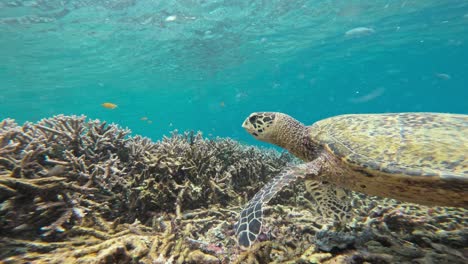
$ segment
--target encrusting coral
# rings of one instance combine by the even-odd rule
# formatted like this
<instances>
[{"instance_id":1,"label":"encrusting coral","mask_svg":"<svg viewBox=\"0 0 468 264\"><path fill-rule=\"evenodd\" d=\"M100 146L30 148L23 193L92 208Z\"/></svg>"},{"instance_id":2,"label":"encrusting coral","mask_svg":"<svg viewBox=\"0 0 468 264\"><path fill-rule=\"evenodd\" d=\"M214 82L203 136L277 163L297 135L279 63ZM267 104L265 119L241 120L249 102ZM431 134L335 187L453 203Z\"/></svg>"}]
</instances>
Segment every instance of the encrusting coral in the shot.
<instances>
[{"instance_id":1,"label":"encrusting coral","mask_svg":"<svg viewBox=\"0 0 468 264\"><path fill-rule=\"evenodd\" d=\"M206 139L200 133L188 132L180 134L176 131L156 143L139 136L131 137L129 130L97 120L88 120L83 116L66 116L60 115L33 123L26 122L22 127L9 118L0 122L0 260L7 263L303 263L465 263L468 241L468 215L465 209L420 206L356 194L354 219L342 227L334 225L320 215L304 183L285 189L267 208L265 223L258 242L245 251L237 247L233 226L240 208L269 179L279 172L288 163L297 161L289 155L242 145L233 140L224 138ZM282 205L274 205L280 199Z\"/></svg>"}]
</instances>

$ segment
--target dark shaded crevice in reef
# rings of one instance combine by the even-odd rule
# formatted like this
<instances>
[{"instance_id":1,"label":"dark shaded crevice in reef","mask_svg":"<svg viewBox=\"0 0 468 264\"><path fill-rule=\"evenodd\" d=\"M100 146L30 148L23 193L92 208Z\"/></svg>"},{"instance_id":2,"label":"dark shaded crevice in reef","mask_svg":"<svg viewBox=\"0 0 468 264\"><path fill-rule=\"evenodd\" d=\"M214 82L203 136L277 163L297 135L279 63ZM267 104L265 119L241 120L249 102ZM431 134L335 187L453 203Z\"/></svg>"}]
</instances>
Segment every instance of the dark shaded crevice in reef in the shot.
<instances>
[{"instance_id":1,"label":"dark shaded crevice in reef","mask_svg":"<svg viewBox=\"0 0 468 264\"><path fill-rule=\"evenodd\" d=\"M138 136L130 136L130 131L98 120L88 120L83 116L59 116L20 126L10 119L0 121L0 259L7 263L39 262L46 263L326 263L425 263L432 261L436 263L466 263L467 228L467 214L465 210L450 208L430 208L354 194L356 202L355 218L348 224L333 224L316 213L314 201L306 194L303 182L288 188L272 201L264 220L262 240L246 251L239 249L236 244L233 229L240 207L270 179L289 163L298 161L287 154L242 145L228 138L205 139L201 133L187 132L180 134L175 132L157 142Z\"/></svg>"}]
</instances>

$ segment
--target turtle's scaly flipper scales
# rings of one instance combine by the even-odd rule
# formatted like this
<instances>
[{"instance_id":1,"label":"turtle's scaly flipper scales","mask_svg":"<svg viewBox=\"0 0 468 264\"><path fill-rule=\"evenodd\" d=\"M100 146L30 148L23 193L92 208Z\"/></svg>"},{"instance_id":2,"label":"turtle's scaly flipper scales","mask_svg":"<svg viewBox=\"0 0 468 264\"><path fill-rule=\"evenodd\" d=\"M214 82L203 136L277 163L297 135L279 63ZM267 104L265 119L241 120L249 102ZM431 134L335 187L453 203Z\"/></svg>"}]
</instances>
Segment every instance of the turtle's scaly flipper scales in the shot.
<instances>
[{"instance_id":1,"label":"turtle's scaly flipper scales","mask_svg":"<svg viewBox=\"0 0 468 264\"><path fill-rule=\"evenodd\" d=\"M311 199L315 201L315 208L313 208L321 217L327 221L329 221L341 224L347 223L352 217L352 210L353 196L351 191L337 186L333 184L317 181L306 181L305 184L306 189L309 194Z\"/></svg>"},{"instance_id":2,"label":"turtle's scaly flipper scales","mask_svg":"<svg viewBox=\"0 0 468 264\"><path fill-rule=\"evenodd\" d=\"M266 185L249 201L240 214L240 218L236 226L236 233L239 245L245 247L249 247L254 243L261 231L263 212L263 206L270 201L272 197L273 197L286 186L301 178L305 178L306 176L317 175L321 164L321 160L319 159L309 163L286 168L282 172Z\"/></svg>"}]
</instances>

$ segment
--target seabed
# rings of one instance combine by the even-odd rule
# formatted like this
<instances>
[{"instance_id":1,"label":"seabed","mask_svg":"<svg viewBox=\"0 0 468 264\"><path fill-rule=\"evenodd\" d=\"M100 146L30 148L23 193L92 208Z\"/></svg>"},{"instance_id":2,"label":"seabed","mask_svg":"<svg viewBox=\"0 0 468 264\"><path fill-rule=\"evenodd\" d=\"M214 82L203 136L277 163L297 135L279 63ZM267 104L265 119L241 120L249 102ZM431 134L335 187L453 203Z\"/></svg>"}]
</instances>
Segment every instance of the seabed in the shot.
<instances>
[{"instance_id":1,"label":"seabed","mask_svg":"<svg viewBox=\"0 0 468 264\"><path fill-rule=\"evenodd\" d=\"M138 136L130 136L130 130L98 120L89 120L84 116L68 116L61 115L20 126L10 119L0 121L0 260L4 263L447 263L468 263L468 210L457 208L429 207L355 194L354 219L346 223L334 223L317 212L314 200L307 192L304 183L297 184L281 192L270 204L265 213L260 240L248 249L238 248L234 228L241 206L286 165L297 161L288 154L242 145L228 138L205 139L200 133L177 131L157 142Z\"/></svg>"}]
</instances>

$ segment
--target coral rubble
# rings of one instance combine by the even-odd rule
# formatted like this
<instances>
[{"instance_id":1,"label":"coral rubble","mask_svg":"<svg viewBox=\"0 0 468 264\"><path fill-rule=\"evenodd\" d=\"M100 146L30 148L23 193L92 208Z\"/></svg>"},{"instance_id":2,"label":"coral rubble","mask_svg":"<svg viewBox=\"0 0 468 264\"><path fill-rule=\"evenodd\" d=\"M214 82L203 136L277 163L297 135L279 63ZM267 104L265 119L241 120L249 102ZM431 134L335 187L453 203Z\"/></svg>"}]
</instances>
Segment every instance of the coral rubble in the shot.
<instances>
[{"instance_id":1,"label":"coral rubble","mask_svg":"<svg viewBox=\"0 0 468 264\"><path fill-rule=\"evenodd\" d=\"M175 131L169 136L157 142L138 136L132 137L129 130L97 120L88 120L83 116L68 116L60 115L33 123L28 122L20 126L10 119L0 121L0 260L6 263L287 263L466 263L468 248L468 213L465 209L420 206L356 194L354 219L342 227L332 224L320 215L316 205L308 197L306 186L302 183L287 188L273 200L267 211L259 241L248 250L241 250L236 244L233 227L241 207L262 185L289 163L297 161L289 155L242 145L231 139L204 139L201 133Z\"/></svg>"}]
</instances>

